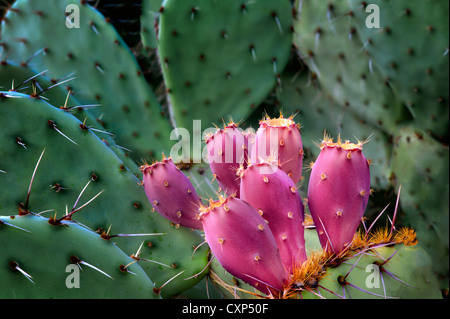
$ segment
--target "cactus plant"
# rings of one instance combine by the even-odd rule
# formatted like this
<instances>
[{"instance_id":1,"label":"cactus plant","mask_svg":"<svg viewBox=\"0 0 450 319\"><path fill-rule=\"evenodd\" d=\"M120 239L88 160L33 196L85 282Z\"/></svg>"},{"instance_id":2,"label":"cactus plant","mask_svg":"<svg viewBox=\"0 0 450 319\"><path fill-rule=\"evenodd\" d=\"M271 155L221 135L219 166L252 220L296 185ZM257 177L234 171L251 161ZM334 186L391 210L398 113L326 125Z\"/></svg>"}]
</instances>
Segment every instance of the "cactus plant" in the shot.
<instances>
[{"instance_id":1,"label":"cactus plant","mask_svg":"<svg viewBox=\"0 0 450 319\"><path fill-rule=\"evenodd\" d=\"M97 1L63 0L8 0L1 17L0 56L0 214L0 238L13 244L0 252L2 278L9 283L0 287L0 295L37 298L98 296L113 297L217 297L217 292L210 294L210 278L226 298L440 298L439 288L448 289L448 239L448 206L441 190L448 190L448 125L447 115L448 57L448 17L437 0L427 0L420 3L376 1L370 6L359 1L276 1L168 0L101 3ZM54 271L62 284L64 267L70 264L81 271L83 289L71 294L68 288L41 281ZM260 157L254 146L265 148L263 129L277 131L276 148ZM325 130L333 136L355 137L359 144L324 141L321 149L314 146ZM380 7L380 28L367 29L366 18L373 5ZM34 262L35 256L50 255L46 242L57 240L54 264ZM173 147L171 141L185 131L194 135ZM413 23L416 37L399 34ZM81 245L69 253L73 237L79 237ZM104 249L101 260L94 258L93 249ZM384 206L397 194L394 210ZM339 222L349 216L350 229ZM419 48L433 39L428 51ZM182 163L176 154L182 144ZM99 278L106 285L92 287ZM26 238L36 238L25 247ZM126 5L132 12L120 12ZM325 158L333 152L332 162Z\"/></svg>"}]
</instances>

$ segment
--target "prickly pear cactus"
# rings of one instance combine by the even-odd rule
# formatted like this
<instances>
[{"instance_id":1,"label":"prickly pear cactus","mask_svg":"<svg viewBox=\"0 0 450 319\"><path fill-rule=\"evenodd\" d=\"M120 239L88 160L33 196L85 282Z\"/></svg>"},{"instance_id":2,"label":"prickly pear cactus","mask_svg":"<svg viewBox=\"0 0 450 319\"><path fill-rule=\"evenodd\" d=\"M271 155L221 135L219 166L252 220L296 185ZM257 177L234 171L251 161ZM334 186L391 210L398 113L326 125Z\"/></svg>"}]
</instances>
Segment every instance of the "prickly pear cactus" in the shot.
<instances>
[{"instance_id":1,"label":"prickly pear cactus","mask_svg":"<svg viewBox=\"0 0 450 319\"><path fill-rule=\"evenodd\" d=\"M0 251L0 296L28 298L117 298L218 297L219 292L230 298L438 298L448 290L448 2L436 0L416 2L378 0L368 3L359 1L179 0L98 1L92 0L5 0L0 10L0 238L9 244ZM72 290L68 281L67 267L80 272L80 290ZM173 148L171 140L182 137ZM58 281L46 281L52 274ZM332 144L329 134L339 141Z\"/></svg>"}]
</instances>

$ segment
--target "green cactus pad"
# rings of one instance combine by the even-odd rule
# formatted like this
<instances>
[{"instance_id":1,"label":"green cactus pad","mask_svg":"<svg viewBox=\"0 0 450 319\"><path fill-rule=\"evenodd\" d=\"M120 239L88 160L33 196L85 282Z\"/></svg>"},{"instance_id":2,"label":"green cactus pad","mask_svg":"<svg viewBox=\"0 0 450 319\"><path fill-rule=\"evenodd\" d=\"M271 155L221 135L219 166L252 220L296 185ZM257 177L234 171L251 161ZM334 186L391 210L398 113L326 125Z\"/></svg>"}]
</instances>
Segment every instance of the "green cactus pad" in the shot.
<instances>
[{"instance_id":1,"label":"green cactus pad","mask_svg":"<svg viewBox=\"0 0 450 319\"><path fill-rule=\"evenodd\" d=\"M418 237L422 245L431 255L433 262L433 269L441 275L444 280L442 282L443 288L448 288L449 280L449 178L449 151L448 146L443 146L427 134L421 130L410 127L404 127L394 137L394 144L391 171L391 180L398 190L401 185L400 198L401 206L404 213L400 215L403 223L416 229Z\"/></svg>"},{"instance_id":2,"label":"green cactus pad","mask_svg":"<svg viewBox=\"0 0 450 319\"><path fill-rule=\"evenodd\" d=\"M152 211L139 179L120 160L100 139L71 114L52 106L45 101L14 92L0 92L0 158L0 214L8 215L14 212L27 210L37 213L52 210L43 214L47 217L57 214L59 219L74 207L78 208L100 194L84 208L73 215L73 219L95 230L100 229L105 235L163 233L164 235L137 237L110 237L128 255L135 254L143 241L144 244L141 257L159 262L165 265L142 261L141 265L158 288L175 275L182 273L161 290L162 296L171 296L181 292L194 285L201 279L202 275L192 279L184 280L203 270L207 263L207 248L203 246L194 252L194 248L204 241L197 233L189 229L179 229ZM38 160L45 149L34 179L28 206L26 204L27 192L32 174ZM77 199L85 187L84 191L77 204Z\"/></svg>"},{"instance_id":3,"label":"green cactus pad","mask_svg":"<svg viewBox=\"0 0 450 319\"><path fill-rule=\"evenodd\" d=\"M429 131L441 139L448 139L449 95L448 87L449 83L449 2L445 0L410 1L406 0L394 1L388 1L378 0L369 2L372 7L361 6L361 1L354 0L349 2L354 13L355 26L362 41L367 44L365 48L368 52L374 64L389 81L393 89L408 107L413 115L415 124L425 131ZM366 26L366 19L371 19L370 14L376 14L375 9L379 14L379 26L371 28Z\"/></svg>"},{"instance_id":4,"label":"green cactus pad","mask_svg":"<svg viewBox=\"0 0 450 319\"><path fill-rule=\"evenodd\" d=\"M359 39L356 27L357 22L353 17L349 6L346 1L306 1L296 1L297 18L295 22L295 32L294 41L298 47L301 56L317 78L323 91L330 95L338 103L354 111L360 119L379 127L390 133L396 130L398 123L410 118L409 112L389 86L366 52L364 43Z\"/></svg>"},{"instance_id":5,"label":"green cactus pad","mask_svg":"<svg viewBox=\"0 0 450 319\"><path fill-rule=\"evenodd\" d=\"M88 127L108 145L126 166L130 170L134 169L133 173L140 174L134 161L122 147L116 144L113 133L104 129L91 113L87 111L91 106L82 104L78 99L68 92L58 83L52 83L51 79L45 77L45 70L41 71L41 75L27 67L14 64L6 60L5 62L0 64L0 90L9 90L42 98L54 106L68 112L83 122L84 126Z\"/></svg>"},{"instance_id":6,"label":"green cactus pad","mask_svg":"<svg viewBox=\"0 0 450 319\"><path fill-rule=\"evenodd\" d=\"M89 299L112 298L144 298L149 299L161 297L153 292L154 285L137 262L129 265L133 260L122 251L113 243L102 238L97 234L73 222L63 222L57 226L49 224L49 219L34 215L22 216L12 216L0 216L0 240L3 244L0 253L0 298L19 298L48 299L85 298Z\"/></svg>"},{"instance_id":7,"label":"green cactus pad","mask_svg":"<svg viewBox=\"0 0 450 319\"><path fill-rule=\"evenodd\" d=\"M142 0L142 14L140 19L141 29L140 35L141 39L143 45L146 50L156 49L158 45L157 32L155 25L157 25L156 20L158 17L158 11L162 4L164 0Z\"/></svg>"},{"instance_id":8,"label":"green cactus pad","mask_svg":"<svg viewBox=\"0 0 450 319\"><path fill-rule=\"evenodd\" d=\"M219 1L203 0L169 0L164 2L160 12L159 39L159 49L162 68L169 99L177 125L190 129L194 118L202 120L204 128L211 126L211 123L219 124L221 120L230 116L237 121L244 119L264 100L277 83L277 75L281 73L289 57L292 37L291 28L292 24L291 9L289 1L260 0L243 2L236 0Z\"/></svg>"},{"instance_id":9,"label":"green cactus pad","mask_svg":"<svg viewBox=\"0 0 450 319\"><path fill-rule=\"evenodd\" d=\"M75 77L64 85L71 88L76 97L84 104L102 104L90 111L104 126L108 130L114 133L118 144L132 150L130 156L137 160L147 159L169 149L171 127L167 118L161 114L161 109L156 97L146 82L132 53L114 29L102 15L88 5L74 0L32 0L20 0L15 2L3 21L1 38L2 46L2 56L18 64L25 64L33 69L48 70L47 76L58 81ZM73 15L79 13L79 26Z\"/></svg>"}]
</instances>

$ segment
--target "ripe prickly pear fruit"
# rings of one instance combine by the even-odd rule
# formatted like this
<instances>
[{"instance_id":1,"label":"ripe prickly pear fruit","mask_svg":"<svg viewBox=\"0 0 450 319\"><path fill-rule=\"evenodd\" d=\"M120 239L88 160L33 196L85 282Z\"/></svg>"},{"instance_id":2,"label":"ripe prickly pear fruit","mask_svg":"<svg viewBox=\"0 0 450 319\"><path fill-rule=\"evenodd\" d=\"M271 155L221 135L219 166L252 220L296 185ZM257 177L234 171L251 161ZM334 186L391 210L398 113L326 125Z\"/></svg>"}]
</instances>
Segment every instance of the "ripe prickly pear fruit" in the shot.
<instances>
[{"instance_id":1,"label":"ripe prickly pear fruit","mask_svg":"<svg viewBox=\"0 0 450 319\"><path fill-rule=\"evenodd\" d=\"M182 226L198 229L202 229L202 224L198 217L198 210L202 203L193 186L188 177L183 174L173 162L170 157L162 160L151 165L144 165L139 168L143 174L143 185L147 196L156 211L166 218L173 222Z\"/></svg>"},{"instance_id":2,"label":"ripe prickly pear fruit","mask_svg":"<svg viewBox=\"0 0 450 319\"><path fill-rule=\"evenodd\" d=\"M247 139L243 132L238 127L235 123L231 122L222 129L218 129L213 135L208 136L206 140L207 148L207 159L211 169L220 187L226 194L230 195L234 194L239 198L239 190L240 180L237 174L236 175L238 169L242 164L246 168L248 156L248 144Z\"/></svg>"},{"instance_id":3,"label":"ripe prickly pear fruit","mask_svg":"<svg viewBox=\"0 0 450 319\"><path fill-rule=\"evenodd\" d=\"M302 142L299 125L294 122L293 117L285 118L281 114L279 118L272 118L268 117L260 122L260 126L256 133L251 145L251 152L250 163L256 163L260 160L277 160L282 170L284 170L294 182L296 184L301 180L303 160L303 151Z\"/></svg>"},{"instance_id":4,"label":"ripe prickly pear fruit","mask_svg":"<svg viewBox=\"0 0 450 319\"><path fill-rule=\"evenodd\" d=\"M305 249L304 228L303 224L304 216L304 209L302 201L293 181L276 163L263 162L256 164L250 164L245 170L241 171L241 198L254 207L267 223L273 234L280 252L281 259L286 270L291 273L295 266L300 266L307 259Z\"/></svg>"},{"instance_id":5,"label":"ripe prickly pear fruit","mask_svg":"<svg viewBox=\"0 0 450 319\"><path fill-rule=\"evenodd\" d=\"M312 166L308 190L308 203L311 215L316 226L321 244L323 248L336 254L345 249L351 242L365 211L370 193L370 178L369 163L362 152L363 143L353 144L346 140L343 144L340 139L335 143L329 138L325 138L320 147L321 151L316 161Z\"/></svg>"},{"instance_id":6,"label":"ripe prickly pear fruit","mask_svg":"<svg viewBox=\"0 0 450 319\"><path fill-rule=\"evenodd\" d=\"M274 293L281 290L286 282L286 275L274 237L266 222L252 206L246 202L233 196L225 198L220 197L219 201L212 201L208 207L202 207L200 216L207 241L214 255L222 266L231 274L267 294Z\"/></svg>"}]
</instances>

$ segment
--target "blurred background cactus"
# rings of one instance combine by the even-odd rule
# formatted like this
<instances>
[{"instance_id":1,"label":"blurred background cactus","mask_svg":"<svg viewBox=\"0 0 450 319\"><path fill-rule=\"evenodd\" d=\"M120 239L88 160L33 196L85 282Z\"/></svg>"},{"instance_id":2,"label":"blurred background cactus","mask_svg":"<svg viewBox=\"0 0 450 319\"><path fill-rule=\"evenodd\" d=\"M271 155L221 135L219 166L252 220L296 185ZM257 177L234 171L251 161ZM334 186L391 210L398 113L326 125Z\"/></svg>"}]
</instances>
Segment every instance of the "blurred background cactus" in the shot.
<instances>
[{"instance_id":1,"label":"blurred background cactus","mask_svg":"<svg viewBox=\"0 0 450 319\"><path fill-rule=\"evenodd\" d=\"M0 8L0 237L4 247L0 251L0 297L5 298L90 297L94 298L251 297L255 290L227 272L212 257L201 228L195 230L170 222L158 214L146 198L139 166L167 156L180 135L174 128L184 128L192 134L227 123L231 117L241 128L258 128L261 118L294 115L295 122L300 123L305 167L316 159L320 151L317 146L326 131L332 136L365 141L364 152L370 163L372 193L364 216L372 223L390 202L377 224L384 226L395 217L395 225L413 228L419 244L412 249L404 240L392 247L375 248L373 257L364 256L362 271L345 264L330 268L328 277L337 279L319 289L313 283L325 275L308 276L310 283L293 283L303 297L386 297L382 290L370 294L350 286L364 280L364 264L393 264L389 271L392 288L389 292L399 297L439 297L434 283L448 297L449 279L449 90L449 3L445 0L388 1L246 0L6 0ZM190 162L178 165L203 201L216 197L218 184L207 164ZM72 295L63 282L48 283L47 276L63 279L68 264L83 268L83 289ZM316 265L314 251L320 251L317 236L306 226L305 239L310 265ZM309 174L305 169L297 190L302 199L307 197ZM190 157L200 159L205 140L191 146ZM105 289L90 289L98 279L105 282ZM57 241L54 255L46 244L51 240ZM419 288L412 293L405 288L409 285ZM359 257L345 256L348 264ZM201 127L195 127L192 120L201 120ZM291 291L287 298L301 297Z\"/></svg>"}]
</instances>

